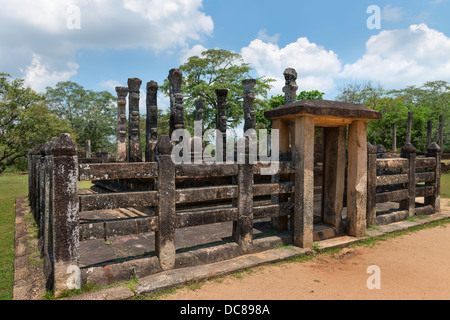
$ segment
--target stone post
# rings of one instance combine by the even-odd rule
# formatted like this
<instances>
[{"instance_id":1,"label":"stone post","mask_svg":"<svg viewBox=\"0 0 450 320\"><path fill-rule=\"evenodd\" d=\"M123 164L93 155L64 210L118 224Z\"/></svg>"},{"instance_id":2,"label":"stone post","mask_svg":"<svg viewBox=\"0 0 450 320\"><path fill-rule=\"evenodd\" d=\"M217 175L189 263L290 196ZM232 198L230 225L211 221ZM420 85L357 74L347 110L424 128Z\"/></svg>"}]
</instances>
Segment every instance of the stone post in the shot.
<instances>
[{"instance_id":1,"label":"stone post","mask_svg":"<svg viewBox=\"0 0 450 320\"><path fill-rule=\"evenodd\" d=\"M393 136L392 151L396 152L397 150L397 125L395 122L393 125Z\"/></svg>"},{"instance_id":2,"label":"stone post","mask_svg":"<svg viewBox=\"0 0 450 320\"><path fill-rule=\"evenodd\" d=\"M117 162L122 163L126 162L127 158L127 128L126 105L126 97L127 99L129 89L126 87L116 87L116 91L118 96L117 104L118 108L117 133Z\"/></svg>"},{"instance_id":3,"label":"stone post","mask_svg":"<svg viewBox=\"0 0 450 320\"><path fill-rule=\"evenodd\" d=\"M375 226L377 224L376 219L376 197L377 175L377 148L368 142L367 153L368 153L367 176L367 227Z\"/></svg>"},{"instance_id":4,"label":"stone post","mask_svg":"<svg viewBox=\"0 0 450 320\"><path fill-rule=\"evenodd\" d=\"M168 136L161 136L158 141L156 148L158 155L158 181L157 185L158 189L158 197L159 201L157 210L157 214L159 221L159 227L156 233L155 246L156 253L159 259L162 270L169 270L175 268L175 257L176 251L175 242L176 220L176 210L175 203L176 199L175 172L175 165L172 160L171 154L173 149L173 146Z\"/></svg>"},{"instance_id":5,"label":"stone post","mask_svg":"<svg viewBox=\"0 0 450 320\"><path fill-rule=\"evenodd\" d=\"M256 79L248 79L242 81L244 92L243 98L244 98L243 106L244 110L244 117L245 121L244 128L244 132L250 129L256 129L256 115L254 107L254 102L256 97L255 94Z\"/></svg>"},{"instance_id":6,"label":"stone post","mask_svg":"<svg viewBox=\"0 0 450 320\"><path fill-rule=\"evenodd\" d=\"M279 140L280 160L286 161L288 157L289 147L289 122L281 119L275 119L272 123L272 130L279 130ZM278 217L272 218L272 223L274 228L279 231L284 231L288 229L288 219L287 215L282 217ZM288 202L289 194L273 194L271 197L272 204L277 204L285 202ZM272 183L286 182L290 181L290 174L279 175L281 174L276 174L271 177Z\"/></svg>"},{"instance_id":7,"label":"stone post","mask_svg":"<svg viewBox=\"0 0 450 320\"><path fill-rule=\"evenodd\" d=\"M443 138L444 130L443 117L442 114L439 118L439 144L438 144L440 148L441 152L444 152L444 142Z\"/></svg>"},{"instance_id":8,"label":"stone post","mask_svg":"<svg viewBox=\"0 0 450 320\"><path fill-rule=\"evenodd\" d=\"M314 118L310 116L299 116L295 122L295 151L294 156L295 160L295 189L294 212L293 224L294 236L294 245L304 248L312 247L313 243L313 229L314 207Z\"/></svg>"},{"instance_id":9,"label":"stone post","mask_svg":"<svg viewBox=\"0 0 450 320\"><path fill-rule=\"evenodd\" d=\"M204 128L203 117L205 101L206 100L200 99L195 102L195 121L199 122L200 120L202 123L201 134L203 137L204 132Z\"/></svg>"},{"instance_id":10,"label":"stone post","mask_svg":"<svg viewBox=\"0 0 450 320\"><path fill-rule=\"evenodd\" d=\"M109 161L109 155L108 151L104 148L103 150L102 148L101 155L101 163L108 163Z\"/></svg>"},{"instance_id":11,"label":"stone post","mask_svg":"<svg viewBox=\"0 0 450 320\"><path fill-rule=\"evenodd\" d=\"M416 148L410 143L408 143L402 148L401 157L405 158L409 160L408 177L409 175L408 188L408 199L400 201L400 209L409 211L409 217L415 216L415 193L416 177L415 179L416 171Z\"/></svg>"},{"instance_id":12,"label":"stone post","mask_svg":"<svg viewBox=\"0 0 450 320\"><path fill-rule=\"evenodd\" d=\"M194 132L194 136L191 140L191 157L195 164L202 164L204 147L203 138L204 131L203 114L204 110L205 100L201 99L195 102L195 119Z\"/></svg>"},{"instance_id":13,"label":"stone post","mask_svg":"<svg viewBox=\"0 0 450 320\"><path fill-rule=\"evenodd\" d=\"M430 147L432 139L432 120L429 120L427 123L427 131L426 146L427 151L429 147Z\"/></svg>"},{"instance_id":14,"label":"stone post","mask_svg":"<svg viewBox=\"0 0 450 320\"><path fill-rule=\"evenodd\" d=\"M358 120L352 123L349 127L348 140L348 168L347 191L347 217L348 235L356 237L364 237L366 233L366 221L367 199L367 122Z\"/></svg>"},{"instance_id":15,"label":"stone post","mask_svg":"<svg viewBox=\"0 0 450 320\"><path fill-rule=\"evenodd\" d=\"M91 140L86 140L85 145L85 158L87 159L91 159L92 155L91 148Z\"/></svg>"},{"instance_id":16,"label":"stone post","mask_svg":"<svg viewBox=\"0 0 450 320\"><path fill-rule=\"evenodd\" d=\"M346 152L346 138L347 130L346 126L338 126L340 127L324 128L324 156L322 193L323 213L324 222L333 226L334 226L337 232L341 231L342 212L344 202L345 180Z\"/></svg>"},{"instance_id":17,"label":"stone post","mask_svg":"<svg viewBox=\"0 0 450 320\"><path fill-rule=\"evenodd\" d=\"M128 158L129 162L142 162L142 151L140 139L140 113L139 109L140 95L140 87L142 83L141 79L133 78L128 79L129 97L129 146L128 150L129 156Z\"/></svg>"},{"instance_id":18,"label":"stone post","mask_svg":"<svg viewBox=\"0 0 450 320\"><path fill-rule=\"evenodd\" d=\"M295 102L297 97L296 94L298 87L296 82L297 78L297 73L295 69L291 68L287 68L284 72L285 82L286 80L286 86L282 89L285 94L285 104L290 104Z\"/></svg>"},{"instance_id":19,"label":"stone post","mask_svg":"<svg viewBox=\"0 0 450 320\"><path fill-rule=\"evenodd\" d=\"M411 143L411 138L412 126L413 114L412 112L408 112L407 128L406 143L406 144Z\"/></svg>"},{"instance_id":20,"label":"stone post","mask_svg":"<svg viewBox=\"0 0 450 320\"><path fill-rule=\"evenodd\" d=\"M68 134L64 134L52 144L53 165L52 182L53 187L52 202L52 240L54 292L57 295L68 289L67 284L70 276L67 272L69 267L73 266L78 267L79 261L79 211L78 188L78 166L77 149L76 145Z\"/></svg>"},{"instance_id":21,"label":"stone post","mask_svg":"<svg viewBox=\"0 0 450 320\"><path fill-rule=\"evenodd\" d=\"M158 85L155 81L147 82L147 96L146 105L147 109L146 128L146 149L145 158L146 162L155 162L155 158L154 149L158 139L158 112L157 99Z\"/></svg>"},{"instance_id":22,"label":"stone post","mask_svg":"<svg viewBox=\"0 0 450 320\"><path fill-rule=\"evenodd\" d=\"M169 83L170 105L170 138L172 138L173 131L185 128L184 119L184 112L182 90L182 71L179 69L172 69L169 73Z\"/></svg>"},{"instance_id":23,"label":"stone post","mask_svg":"<svg viewBox=\"0 0 450 320\"><path fill-rule=\"evenodd\" d=\"M237 180L238 188L237 206L238 210L238 220L234 222L233 235L234 241L239 244L241 250L245 253L251 252L253 245L253 190L254 180L253 171L254 165L250 164L248 152L245 153L245 163L239 165ZM252 142L250 137L244 137L246 145Z\"/></svg>"},{"instance_id":24,"label":"stone post","mask_svg":"<svg viewBox=\"0 0 450 320\"><path fill-rule=\"evenodd\" d=\"M222 160L225 161L226 159L226 151L227 133L226 133L228 125L227 122L228 121L227 116L227 104L226 99L228 94L228 90L224 89L220 89L215 91L216 92L217 102L216 127L216 129L220 131L222 135ZM216 152L220 152L219 151L216 147ZM217 137L216 139L218 140L221 138ZM219 144L216 145L219 146Z\"/></svg>"},{"instance_id":25,"label":"stone post","mask_svg":"<svg viewBox=\"0 0 450 320\"><path fill-rule=\"evenodd\" d=\"M435 176L435 181L433 182L426 183L427 186L434 186L434 195L425 197L425 204L433 206L435 212L437 213L441 211L440 206L440 191L441 169L441 154L442 150L440 148L436 143L432 143L427 151L427 157L432 157L436 158L436 167L434 168Z\"/></svg>"}]
</instances>

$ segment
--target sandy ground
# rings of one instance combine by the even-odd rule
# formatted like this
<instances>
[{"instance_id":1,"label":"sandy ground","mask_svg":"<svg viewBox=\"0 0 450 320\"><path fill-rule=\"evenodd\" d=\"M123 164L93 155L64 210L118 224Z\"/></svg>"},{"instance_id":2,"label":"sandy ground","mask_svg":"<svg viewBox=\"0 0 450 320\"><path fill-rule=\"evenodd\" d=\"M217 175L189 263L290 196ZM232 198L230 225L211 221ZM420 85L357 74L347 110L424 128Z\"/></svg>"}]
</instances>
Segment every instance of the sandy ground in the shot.
<instances>
[{"instance_id":1,"label":"sandy ground","mask_svg":"<svg viewBox=\"0 0 450 320\"><path fill-rule=\"evenodd\" d=\"M170 295L163 297L168 300L292 300L315 299L325 300L334 299L344 300L349 299L385 299L392 300L429 299L446 300L450 299L450 225L427 229L391 239L385 242L380 242L374 247L357 247L353 249L344 249L335 256L319 255L310 261L304 262L287 263L279 266L268 266L255 269L251 272L242 274L242 277L228 276L220 283L216 281L209 281L198 290L181 289ZM381 289L368 290L367 281L374 273L368 273L369 266L378 266ZM449 200L444 200L441 207L449 212Z\"/></svg>"}]
</instances>

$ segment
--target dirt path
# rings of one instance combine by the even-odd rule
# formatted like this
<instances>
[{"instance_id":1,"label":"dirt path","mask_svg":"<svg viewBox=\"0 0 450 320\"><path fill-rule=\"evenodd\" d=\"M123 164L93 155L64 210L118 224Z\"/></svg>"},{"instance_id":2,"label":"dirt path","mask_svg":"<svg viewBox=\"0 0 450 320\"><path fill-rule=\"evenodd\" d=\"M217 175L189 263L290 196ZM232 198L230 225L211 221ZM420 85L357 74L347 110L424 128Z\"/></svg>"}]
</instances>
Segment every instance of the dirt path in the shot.
<instances>
[{"instance_id":1,"label":"dirt path","mask_svg":"<svg viewBox=\"0 0 450 320\"><path fill-rule=\"evenodd\" d=\"M260 268L240 277L228 276L221 283L210 281L197 290L182 289L164 298L168 300L264 300L340 299L450 299L450 225L445 226L427 229L381 242L374 247L358 247L354 249L345 249L336 256L321 255L308 262L299 262ZM367 281L371 274L367 273L368 266L377 265L380 269L381 290L368 290ZM449 211L448 200L444 200L442 207Z\"/></svg>"}]
</instances>

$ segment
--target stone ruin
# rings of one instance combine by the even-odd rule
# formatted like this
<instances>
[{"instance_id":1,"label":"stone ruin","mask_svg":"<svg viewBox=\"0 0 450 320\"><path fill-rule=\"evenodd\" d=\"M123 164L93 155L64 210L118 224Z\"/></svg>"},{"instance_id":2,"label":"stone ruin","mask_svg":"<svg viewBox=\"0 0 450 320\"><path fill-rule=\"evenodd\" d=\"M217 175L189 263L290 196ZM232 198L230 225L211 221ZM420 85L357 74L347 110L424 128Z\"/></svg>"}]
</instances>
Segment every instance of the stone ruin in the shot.
<instances>
[{"instance_id":1,"label":"stone ruin","mask_svg":"<svg viewBox=\"0 0 450 320\"><path fill-rule=\"evenodd\" d=\"M127 88L118 87L117 153L114 159L103 152L101 158L78 157L76 145L67 133L29 151L29 201L39 229L40 248L43 257L48 288L58 294L68 288L68 268L79 268L79 284L94 283L102 285L169 270L226 260L242 255L264 251L283 244L311 248L314 242L341 235L362 237L367 227L398 221L419 214L432 214L440 211L440 150L436 143L431 144L425 157L418 158L412 145L407 143L398 158L377 158L377 149L367 142L367 122L381 119L379 113L359 105L323 100L296 101L297 72L290 68L285 71L285 105L266 112L265 116L273 120L272 129L279 130L279 151L278 170L269 176L261 174L267 164L258 160L252 164L247 153L245 163L215 163L174 164L171 152L182 140L173 141L167 136L158 136L157 82L152 81L147 84L146 146L141 146L139 106L141 79L129 79ZM89 241L103 241L129 235L142 236L147 251L137 255L123 257L119 260L84 262ZM169 72L170 92L170 134L185 127L182 88L182 73L178 68ZM256 80L243 80L244 130L254 129L256 124L254 105ZM216 127L225 141L228 121L226 114L227 90L216 90L218 105ZM376 206L385 202L398 204L398 208L383 215L377 213ZM196 104L195 119L201 121L205 101L199 100ZM95 186L89 190L78 190L78 181L92 181ZM393 184L401 187L392 191L376 188ZM244 136L244 140L249 150L252 137ZM423 205L416 204L416 197L425 197ZM198 136L187 143L202 143ZM128 122L125 112L128 96L129 108ZM315 133L319 128L323 134L321 139Z\"/></svg>"}]
</instances>

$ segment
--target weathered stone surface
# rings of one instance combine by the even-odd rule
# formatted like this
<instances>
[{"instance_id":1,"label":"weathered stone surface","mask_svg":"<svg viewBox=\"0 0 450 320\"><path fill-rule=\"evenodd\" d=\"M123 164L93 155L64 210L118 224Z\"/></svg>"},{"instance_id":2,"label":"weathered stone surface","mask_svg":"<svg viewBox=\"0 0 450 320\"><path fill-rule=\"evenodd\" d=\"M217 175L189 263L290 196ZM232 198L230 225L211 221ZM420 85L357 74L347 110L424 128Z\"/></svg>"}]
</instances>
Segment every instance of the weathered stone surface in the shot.
<instances>
[{"instance_id":1,"label":"weathered stone surface","mask_svg":"<svg viewBox=\"0 0 450 320\"><path fill-rule=\"evenodd\" d=\"M129 133L128 162L142 162L142 151L140 139L140 113L139 109L140 95L140 87L142 83L142 80L135 78L128 79L129 97Z\"/></svg>"},{"instance_id":2,"label":"weathered stone surface","mask_svg":"<svg viewBox=\"0 0 450 320\"><path fill-rule=\"evenodd\" d=\"M126 99L128 95L128 87L116 87L116 91L118 96L117 104L118 108L118 112L117 117L118 117L117 124L117 153L116 157L118 162L125 162L127 157L127 128L126 105Z\"/></svg>"},{"instance_id":3,"label":"weathered stone surface","mask_svg":"<svg viewBox=\"0 0 450 320\"><path fill-rule=\"evenodd\" d=\"M372 110L361 105L342 102L323 100L303 100L290 104L265 112L265 116L271 119L285 116L302 115L331 116L341 118L376 120L381 119L381 113Z\"/></svg>"},{"instance_id":4,"label":"weathered stone surface","mask_svg":"<svg viewBox=\"0 0 450 320\"><path fill-rule=\"evenodd\" d=\"M298 88L296 81L298 76L296 70L292 68L287 68L284 72L285 81L286 85L283 89L284 94L285 92L285 105L291 104L295 102L297 97L296 93Z\"/></svg>"},{"instance_id":5,"label":"weathered stone surface","mask_svg":"<svg viewBox=\"0 0 450 320\"><path fill-rule=\"evenodd\" d=\"M158 163L135 163L131 164L127 163L117 163L115 164L83 164L79 165L79 181L111 180L119 179L146 178L153 178L158 177Z\"/></svg>"},{"instance_id":6,"label":"weathered stone surface","mask_svg":"<svg viewBox=\"0 0 450 320\"><path fill-rule=\"evenodd\" d=\"M295 161L296 165L295 178L295 202L294 225L294 245L304 248L313 246L313 226L314 204L314 195L313 191L314 179L314 117L304 116L296 118L295 127Z\"/></svg>"},{"instance_id":7,"label":"weathered stone surface","mask_svg":"<svg viewBox=\"0 0 450 320\"><path fill-rule=\"evenodd\" d=\"M256 116L254 107L255 95L255 91L256 79L248 79L242 81L243 86L244 90L244 100L243 104L244 112L244 117L245 121L244 126L244 132L250 129L256 129Z\"/></svg>"},{"instance_id":8,"label":"weathered stone surface","mask_svg":"<svg viewBox=\"0 0 450 320\"><path fill-rule=\"evenodd\" d=\"M157 183L159 195L157 213L159 220L159 227L156 233L156 252L163 270L168 270L174 268L175 264L175 242L176 214L175 201L176 197L175 184L175 166L172 160L171 155L167 153L170 148L171 147L166 144L169 143L167 137L159 139L158 144L158 148L160 152L163 151L159 156L158 161L158 176L159 178Z\"/></svg>"},{"instance_id":9,"label":"weathered stone surface","mask_svg":"<svg viewBox=\"0 0 450 320\"><path fill-rule=\"evenodd\" d=\"M168 80L169 78L169 84L170 106L170 136L171 138L174 130L180 129L184 129L184 112L182 90L182 73L181 69L174 68L170 70Z\"/></svg>"},{"instance_id":10,"label":"weathered stone surface","mask_svg":"<svg viewBox=\"0 0 450 320\"><path fill-rule=\"evenodd\" d=\"M365 236L366 224L367 196L367 123L364 121L355 121L349 126L348 143L348 167L347 190L347 220L348 234L357 237Z\"/></svg>"}]
</instances>

